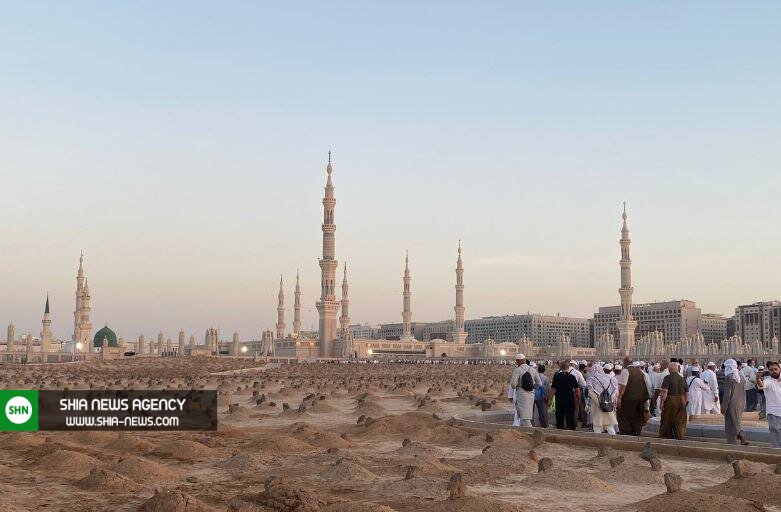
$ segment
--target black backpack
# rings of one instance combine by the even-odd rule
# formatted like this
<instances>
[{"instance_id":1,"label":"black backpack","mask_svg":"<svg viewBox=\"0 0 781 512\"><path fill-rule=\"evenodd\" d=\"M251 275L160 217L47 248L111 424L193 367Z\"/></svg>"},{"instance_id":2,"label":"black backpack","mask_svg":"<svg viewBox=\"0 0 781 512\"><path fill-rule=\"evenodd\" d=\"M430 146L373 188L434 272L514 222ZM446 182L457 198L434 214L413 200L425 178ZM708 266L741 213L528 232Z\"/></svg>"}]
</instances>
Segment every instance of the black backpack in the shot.
<instances>
[{"instance_id":1,"label":"black backpack","mask_svg":"<svg viewBox=\"0 0 781 512\"><path fill-rule=\"evenodd\" d=\"M603 389L599 396L599 403L600 409L604 412L613 412L615 408L613 400L611 395L607 389L603 387Z\"/></svg>"},{"instance_id":2,"label":"black backpack","mask_svg":"<svg viewBox=\"0 0 781 512\"><path fill-rule=\"evenodd\" d=\"M534 390L534 382L532 377L529 371L526 371L522 376L520 380L520 384L521 388L525 391L530 392Z\"/></svg>"}]
</instances>

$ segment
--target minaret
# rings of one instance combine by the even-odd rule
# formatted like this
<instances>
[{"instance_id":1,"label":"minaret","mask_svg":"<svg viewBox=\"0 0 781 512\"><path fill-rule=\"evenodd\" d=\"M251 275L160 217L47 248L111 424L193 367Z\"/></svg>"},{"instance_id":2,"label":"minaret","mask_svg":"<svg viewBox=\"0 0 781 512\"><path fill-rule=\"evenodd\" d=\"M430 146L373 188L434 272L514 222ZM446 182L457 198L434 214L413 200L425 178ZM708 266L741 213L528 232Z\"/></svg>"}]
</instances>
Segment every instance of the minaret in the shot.
<instances>
[{"instance_id":1,"label":"minaret","mask_svg":"<svg viewBox=\"0 0 781 512\"><path fill-rule=\"evenodd\" d=\"M161 356L164 351L164 349L165 339L164 334L160 331L157 337L157 354Z\"/></svg>"},{"instance_id":2,"label":"minaret","mask_svg":"<svg viewBox=\"0 0 781 512\"><path fill-rule=\"evenodd\" d=\"M321 357L333 357L332 343L337 337L337 324L336 319L340 305L335 295L335 274L338 262L335 258L335 234L336 228L334 216L335 199L332 178L333 171L330 150L327 168L327 181L325 189L325 195L322 201L324 208L324 214L322 228L323 237L322 242L322 257L319 261L321 272L321 296L316 305L319 315L319 351Z\"/></svg>"},{"instance_id":3,"label":"minaret","mask_svg":"<svg viewBox=\"0 0 781 512\"><path fill-rule=\"evenodd\" d=\"M341 314L340 319L340 328L341 330L340 335L341 339L346 341L349 337L349 325L350 321L349 312L349 287L347 277L347 265L345 261L344 266L344 270L342 286Z\"/></svg>"},{"instance_id":4,"label":"minaret","mask_svg":"<svg viewBox=\"0 0 781 512\"><path fill-rule=\"evenodd\" d=\"M405 267L403 279L403 310L402 314L403 328L401 339L408 341L413 339L411 328L411 294L410 285L411 279L409 267L409 263L408 250L405 259Z\"/></svg>"},{"instance_id":5,"label":"minaret","mask_svg":"<svg viewBox=\"0 0 781 512\"><path fill-rule=\"evenodd\" d=\"M50 328L51 324L50 310L48 293L47 295L44 314L42 321L42 329L40 337L41 341L41 352L47 352L51 350L51 345L53 340L53 336ZM45 363L45 355L43 360Z\"/></svg>"},{"instance_id":6,"label":"minaret","mask_svg":"<svg viewBox=\"0 0 781 512\"><path fill-rule=\"evenodd\" d=\"M465 311L464 302L464 292L463 275L464 271L463 267L462 256L461 242L459 239L457 264L456 271L456 283L455 287L456 293L456 303L454 308L455 314L453 342L463 344L466 342L467 334L464 329L464 315Z\"/></svg>"},{"instance_id":7,"label":"minaret","mask_svg":"<svg viewBox=\"0 0 781 512\"><path fill-rule=\"evenodd\" d=\"M240 341L238 332L234 331L232 338L232 342L231 355L235 356L239 356L240 354Z\"/></svg>"},{"instance_id":8,"label":"minaret","mask_svg":"<svg viewBox=\"0 0 781 512\"><path fill-rule=\"evenodd\" d=\"M13 350L13 347L15 335L15 328L13 324L14 323L9 323L8 327L7 328L7 346L6 348L9 352Z\"/></svg>"},{"instance_id":9,"label":"minaret","mask_svg":"<svg viewBox=\"0 0 781 512\"><path fill-rule=\"evenodd\" d=\"M280 286L278 296L278 308L277 306L278 318L276 328L277 339L284 339L285 335L285 324L284 317L285 313L284 308L284 296L282 276L280 276Z\"/></svg>"},{"instance_id":10,"label":"minaret","mask_svg":"<svg viewBox=\"0 0 781 512\"><path fill-rule=\"evenodd\" d=\"M620 241L621 255L620 266L621 274L620 278L621 286L619 290L621 305L620 316L617 325L619 333L619 347L622 355L629 355L635 344L635 330L638 323L633 319L632 308L632 300L633 290L631 276L631 262L629 249L631 241L627 224L626 202L624 205L622 216L623 221L622 234Z\"/></svg>"},{"instance_id":11,"label":"minaret","mask_svg":"<svg viewBox=\"0 0 781 512\"><path fill-rule=\"evenodd\" d=\"M185 354L185 341L186 335L184 330L180 330L178 336L178 346L177 355L182 356Z\"/></svg>"},{"instance_id":12,"label":"minaret","mask_svg":"<svg viewBox=\"0 0 781 512\"><path fill-rule=\"evenodd\" d=\"M76 307L74 313L74 332L73 336L74 350L77 343L82 343L82 351L90 351L92 331L92 325L90 319L90 297L88 284L83 267L83 250L79 259L79 266L77 274Z\"/></svg>"},{"instance_id":13,"label":"minaret","mask_svg":"<svg viewBox=\"0 0 781 512\"><path fill-rule=\"evenodd\" d=\"M299 275L299 271L297 269L296 280L296 285L294 295L294 310L293 333L293 337L297 339L300 335L301 321L301 292Z\"/></svg>"},{"instance_id":14,"label":"minaret","mask_svg":"<svg viewBox=\"0 0 781 512\"><path fill-rule=\"evenodd\" d=\"M140 334L138 338L137 345L137 353L140 354L147 354L149 351L148 345L146 343L145 338L143 334Z\"/></svg>"}]
</instances>

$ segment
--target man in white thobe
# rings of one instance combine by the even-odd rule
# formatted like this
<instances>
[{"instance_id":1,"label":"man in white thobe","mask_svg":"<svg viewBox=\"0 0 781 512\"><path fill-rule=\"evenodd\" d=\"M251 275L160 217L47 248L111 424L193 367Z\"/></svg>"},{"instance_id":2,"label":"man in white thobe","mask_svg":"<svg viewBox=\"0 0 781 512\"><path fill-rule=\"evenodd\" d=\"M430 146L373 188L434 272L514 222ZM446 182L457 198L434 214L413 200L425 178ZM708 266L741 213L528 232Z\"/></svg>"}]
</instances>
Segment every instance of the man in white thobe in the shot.
<instances>
[{"instance_id":1,"label":"man in white thobe","mask_svg":"<svg viewBox=\"0 0 781 512\"><path fill-rule=\"evenodd\" d=\"M516 367L513 371L510 378L510 387L515 390L515 395L514 400L517 413L520 420L520 426L529 427L533 427L532 423L534 407L534 389L541 384L539 376L535 368L526 363L525 354L519 353L516 356ZM524 390L522 386L522 378L525 373L531 374L532 386L532 390Z\"/></svg>"},{"instance_id":2,"label":"man in white thobe","mask_svg":"<svg viewBox=\"0 0 781 512\"><path fill-rule=\"evenodd\" d=\"M705 414L720 414L721 410L719 400L717 376L715 372L716 366L714 362L708 362L706 370L702 374L701 378L706 385L708 386L709 390L708 392L703 392L703 404L702 408Z\"/></svg>"},{"instance_id":3,"label":"man in white thobe","mask_svg":"<svg viewBox=\"0 0 781 512\"><path fill-rule=\"evenodd\" d=\"M692 366L691 371L692 375L687 380L688 403L686 408L688 417L699 415L704 413L703 406L703 395L710 392L710 388L704 383L700 377L700 367L696 366Z\"/></svg>"}]
</instances>

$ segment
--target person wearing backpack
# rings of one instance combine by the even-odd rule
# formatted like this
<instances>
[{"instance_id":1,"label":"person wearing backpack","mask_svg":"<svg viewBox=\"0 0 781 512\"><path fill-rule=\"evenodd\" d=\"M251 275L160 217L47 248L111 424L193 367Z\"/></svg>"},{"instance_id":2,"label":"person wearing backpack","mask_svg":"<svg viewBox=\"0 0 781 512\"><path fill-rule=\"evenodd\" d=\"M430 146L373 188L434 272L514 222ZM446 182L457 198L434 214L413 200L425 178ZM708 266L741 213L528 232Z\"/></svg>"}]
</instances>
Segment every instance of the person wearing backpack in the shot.
<instances>
[{"instance_id":1,"label":"person wearing backpack","mask_svg":"<svg viewBox=\"0 0 781 512\"><path fill-rule=\"evenodd\" d=\"M532 423L534 408L535 388L541 384L537 370L528 364L524 354L518 353L516 356L516 367L513 371L510 378L510 387L515 389L515 408L520 420L520 426L528 427L532 427Z\"/></svg>"},{"instance_id":2,"label":"person wearing backpack","mask_svg":"<svg viewBox=\"0 0 781 512\"><path fill-rule=\"evenodd\" d=\"M618 394L618 388L612 376L612 369L608 370L604 369L602 363L595 362L592 366L586 382L588 388L589 406L592 422L594 432L599 433L606 432L611 435L616 435L616 431L614 426L617 422L615 404Z\"/></svg>"}]
</instances>

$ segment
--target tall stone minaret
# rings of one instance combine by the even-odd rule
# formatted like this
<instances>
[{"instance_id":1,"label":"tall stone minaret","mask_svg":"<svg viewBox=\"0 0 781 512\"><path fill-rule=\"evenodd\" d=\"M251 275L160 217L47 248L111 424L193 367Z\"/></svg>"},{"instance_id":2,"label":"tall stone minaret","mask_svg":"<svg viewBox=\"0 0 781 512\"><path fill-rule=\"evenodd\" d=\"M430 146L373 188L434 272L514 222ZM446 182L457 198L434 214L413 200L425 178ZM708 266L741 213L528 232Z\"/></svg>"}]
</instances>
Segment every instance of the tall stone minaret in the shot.
<instances>
[{"instance_id":1,"label":"tall stone minaret","mask_svg":"<svg viewBox=\"0 0 781 512\"><path fill-rule=\"evenodd\" d=\"M231 355L235 356L239 356L240 354L240 340L239 335L237 331L234 331L232 338L231 353Z\"/></svg>"},{"instance_id":2,"label":"tall stone minaret","mask_svg":"<svg viewBox=\"0 0 781 512\"><path fill-rule=\"evenodd\" d=\"M459 239L457 264L456 271L456 283L455 287L456 293L456 303L454 308L455 314L453 342L463 344L466 342L467 334L464 328L464 315L465 311L464 302L464 292L463 275L464 271L463 267L462 256L461 242Z\"/></svg>"},{"instance_id":3,"label":"tall stone minaret","mask_svg":"<svg viewBox=\"0 0 781 512\"><path fill-rule=\"evenodd\" d=\"M158 355L162 355L165 350L165 337L161 330L158 334L157 339L157 353Z\"/></svg>"},{"instance_id":4,"label":"tall stone minaret","mask_svg":"<svg viewBox=\"0 0 781 512\"><path fill-rule=\"evenodd\" d=\"M46 352L50 351L53 339L53 336L50 328L51 324L49 298L47 293L44 313L42 321L42 330L40 335L41 343L41 352Z\"/></svg>"},{"instance_id":5,"label":"tall stone minaret","mask_svg":"<svg viewBox=\"0 0 781 512\"><path fill-rule=\"evenodd\" d=\"M7 346L6 348L9 352L13 350L13 347L15 335L15 328L13 324L14 323L9 323L8 327L7 328Z\"/></svg>"},{"instance_id":6,"label":"tall stone minaret","mask_svg":"<svg viewBox=\"0 0 781 512\"><path fill-rule=\"evenodd\" d=\"M316 305L319 315L319 351L321 357L333 357L333 342L337 337L337 314L339 310L340 304L335 295L335 274L338 262L335 258L335 234L336 228L334 216L335 199L332 178L333 171L330 150L327 168L327 181L325 189L325 195L322 201L324 208L324 214L322 228L323 237L322 246L322 257L319 261L321 272L321 296Z\"/></svg>"},{"instance_id":7,"label":"tall stone minaret","mask_svg":"<svg viewBox=\"0 0 781 512\"><path fill-rule=\"evenodd\" d=\"M90 296L88 284L83 267L83 251L79 259L79 266L77 274L76 307L74 314L74 332L73 336L74 350L77 343L82 343L82 351L89 351L92 340L92 326L90 318L91 307L90 306Z\"/></svg>"},{"instance_id":8,"label":"tall stone minaret","mask_svg":"<svg viewBox=\"0 0 781 512\"><path fill-rule=\"evenodd\" d=\"M349 312L349 287L347 277L347 265L345 261L344 266L344 270L342 286L341 312L340 321L340 338L346 341L349 337L349 325L350 321Z\"/></svg>"},{"instance_id":9,"label":"tall stone minaret","mask_svg":"<svg viewBox=\"0 0 781 512\"><path fill-rule=\"evenodd\" d=\"M300 283L299 272L297 269L296 280L296 285L294 295L294 309L293 332L293 337L297 339L300 335L301 323L301 292Z\"/></svg>"},{"instance_id":10,"label":"tall stone minaret","mask_svg":"<svg viewBox=\"0 0 781 512\"><path fill-rule=\"evenodd\" d=\"M178 336L178 342L177 355L181 356L185 355L185 341L186 335L184 330L180 330Z\"/></svg>"},{"instance_id":11,"label":"tall stone minaret","mask_svg":"<svg viewBox=\"0 0 781 512\"><path fill-rule=\"evenodd\" d=\"M405 259L405 267L403 279L403 310L402 314L403 328L401 339L404 340L410 340L413 338L411 330L411 292L410 285L411 279L409 267L409 263L408 250Z\"/></svg>"},{"instance_id":12,"label":"tall stone minaret","mask_svg":"<svg viewBox=\"0 0 781 512\"><path fill-rule=\"evenodd\" d=\"M631 241L627 224L626 202L624 205L622 216L623 221L622 234L620 241L621 254L620 267L621 273L620 278L621 286L619 290L621 302L621 307L619 319L617 323L619 334L619 348L622 355L628 355L633 349L635 345L635 330L638 323L633 319L632 308L632 300L633 290L631 276L631 271L630 246Z\"/></svg>"},{"instance_id":13,"label":"tall stone minaret","mask_svg":"<svg viewBox=\"0 0 781 512\"><path fill-rule=\"evenodd\" d=\"M282 276L280 276L280 286L278 296L278 305L277 310L278 314L278 318L276 326L276 333L277 339L284 339L285 335L285 327L286 327L284 319L285 314L284 305L284 298L283 283Z\"/></svg>"}]
</instances>

